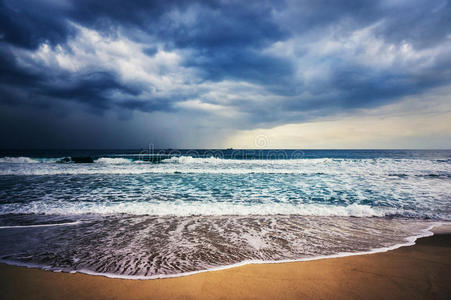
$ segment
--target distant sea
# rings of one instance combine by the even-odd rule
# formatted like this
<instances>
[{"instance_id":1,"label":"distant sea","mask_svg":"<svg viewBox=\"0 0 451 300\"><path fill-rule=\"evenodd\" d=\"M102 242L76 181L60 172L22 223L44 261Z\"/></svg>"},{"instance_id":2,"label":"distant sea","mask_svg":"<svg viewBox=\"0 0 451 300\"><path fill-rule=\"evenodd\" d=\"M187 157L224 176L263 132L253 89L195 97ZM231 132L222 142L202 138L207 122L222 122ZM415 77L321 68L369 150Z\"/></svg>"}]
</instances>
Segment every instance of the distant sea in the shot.
<instances>
[{"instance_id":1,"label":"distant sea","mask_svg":"<svg viewBox=\"0 0 451 300\"><path fill-rule=\"evenodd\" d=\"M104 150L0 151L0 262L67 272L79 272L135 279L177 276L253 262L259 263L304 260L387 250L412 243L416 237L428 235L431 226L451 221L451 151L444 150L175 150Z\"/></svg>"}]
</instances>

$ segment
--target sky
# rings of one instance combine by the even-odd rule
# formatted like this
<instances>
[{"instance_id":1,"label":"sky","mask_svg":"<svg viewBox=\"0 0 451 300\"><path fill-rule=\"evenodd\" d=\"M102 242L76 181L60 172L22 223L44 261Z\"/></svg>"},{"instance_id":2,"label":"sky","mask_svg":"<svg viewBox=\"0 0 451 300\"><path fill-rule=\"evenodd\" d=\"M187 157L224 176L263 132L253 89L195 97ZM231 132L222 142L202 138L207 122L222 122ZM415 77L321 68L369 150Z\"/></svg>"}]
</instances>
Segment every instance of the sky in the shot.
<instances>
[{"instance_id":1,"label":"sky","mask_svg":"<svg viewBox=\"0 0 451 300\"><path fill-rule=\"evenodd\" d=\"M246 1L42 0L0 0L0 148L146 148L289 148L311 149L326 148L451 148L451 1L436 0L330 1L321 0L303 1Z\"/></svg>"}]
</instances>

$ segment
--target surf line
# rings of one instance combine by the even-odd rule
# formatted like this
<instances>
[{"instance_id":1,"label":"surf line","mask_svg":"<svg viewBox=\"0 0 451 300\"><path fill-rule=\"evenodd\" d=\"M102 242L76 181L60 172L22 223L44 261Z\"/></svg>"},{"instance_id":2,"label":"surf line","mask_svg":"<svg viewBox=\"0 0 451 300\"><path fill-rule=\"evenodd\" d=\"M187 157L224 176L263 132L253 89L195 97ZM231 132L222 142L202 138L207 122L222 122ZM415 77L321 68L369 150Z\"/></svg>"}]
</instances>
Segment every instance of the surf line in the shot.
<instances>
[{"instance_id":1,"label":"surf line","mask_svg":"<svg viewBox=\"0 0 451 300\"><path fill-rule=\"evenodd\" d=\"M9 226L0 226L0 229L5 229L24 228L30 228L43 227L62 226L71 226L81 224L81 221L77 221L73 222L61 223L45 224L27 225L21 225L13 226L15 225Z\"/></svg>"}]
</instances>

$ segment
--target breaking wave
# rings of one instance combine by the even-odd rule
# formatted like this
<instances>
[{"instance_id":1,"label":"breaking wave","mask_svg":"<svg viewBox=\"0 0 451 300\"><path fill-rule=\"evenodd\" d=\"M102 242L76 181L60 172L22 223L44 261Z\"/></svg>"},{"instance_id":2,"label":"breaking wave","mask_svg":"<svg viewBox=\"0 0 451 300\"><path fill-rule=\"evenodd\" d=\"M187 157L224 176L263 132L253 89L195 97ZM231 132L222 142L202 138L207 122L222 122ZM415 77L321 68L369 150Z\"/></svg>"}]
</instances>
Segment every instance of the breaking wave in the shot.
<instances>
[{"instance_id":1,"label":"breaking wave","mask_svg":"<svg viewBox=\"0 0 451 300\"><path fill-rule=\"evenodd\" d=\"M21 164L28 163L39 163L39 161L35 159L33 159L29 157L3 157L1 158L0 159L0 163L23 163Z\"/></svg>"},{"instance_id":2,"label":"breaking wave","mask_svg":"<svg viewBox=\"0 0 451 300\"><path fill-rule=\"evenodd\" d=\"M103 157L94 161L95 163L112 164L127 164L132 162L133 161L125 158L115 158Z\"/></svg>"},{"instance_id":3,"label":"breaking wave","mask_svg":"<svg viewBox=\"0 0 451 300\"><path fill-rule=\"evenodd\" d=\"M11 205L5 204L1 206L1 214L33 214L66 215L71 216L79 214L100 214L104 215L117 214L147 215L162 216L185 216L198 215L209 216L232 215L291 215L314 216L341 216L364 217L380 217L394 213L394 211L384 210L365 205L353 204L345 206L341 206L314 204L295 204L278 203L256 204L251 205L227 203L215 202L200 203L179 201L171 202L161 202L153 203L133 202L111 203L107 202L101 203L75 203L67 202L65 203L46 201L36 201L26 206L13 204Z\"/></svg>"}]
</instances>

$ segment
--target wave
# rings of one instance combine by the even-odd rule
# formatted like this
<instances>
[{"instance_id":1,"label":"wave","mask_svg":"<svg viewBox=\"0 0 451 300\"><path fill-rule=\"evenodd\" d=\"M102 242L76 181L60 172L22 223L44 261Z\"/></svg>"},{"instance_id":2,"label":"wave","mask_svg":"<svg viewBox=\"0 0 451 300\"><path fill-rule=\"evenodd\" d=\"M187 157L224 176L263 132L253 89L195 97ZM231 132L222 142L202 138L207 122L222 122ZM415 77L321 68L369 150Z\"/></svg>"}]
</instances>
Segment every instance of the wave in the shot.
<instances>
[{"instance_id":1,"label":"wave","mask_svg":"<svg viewBox=\"0 0 451 300\"><path fill-rule=\"evenodd\" d=\"M188 164L289 164L306 162L311 163L321 163L336 160L340 160L342 159L320 158L311 158L281 159L267 159L253 158L245 159L225 158L210 156L212 157L203 157L181 156L173 156L175 157L166 158L161 160L161 163Z\"/></svg>"},{"instance_id":2,"label":"wave","mask_svg":"<svg viewBox=\"0 0 451 300\"><path fill-rule=\"evenodd\" d=\"M91 157L72 157L50 158L42 158L20 157L0 157L0 163L19 164L34 164L39 163L56 164L54 163L63 164L70 164L84 162L91 162L105 164L127 164L135 162L133 159L123 158L101 157L96 159ZM144 161L135 161L138 162L146 162Z\"/></svg>"},{"instance_id":3,"label":"wave","mask_svg":"<svg viewBox=\"0 0 451 300\"><path fill-rule=\"evenodd\" d=\"M81 231L84 237L103 237L94 239L89 243L80 243L76 237L80 235L79 229L68 228L63 233L68 242L54 249L51 247L55 242L60 243L61 231L46 231L45 244L40 240L32 240L28 243L20 242L8 247L2 247L3 254L0 261L4 263L74 273L78 272L115 278L134 279L152 279L185 276L210 271L221 270L249 264L284 263L359 255L390 251L400 247L414 245L418 238L432 236L432 228L445 224L441 222L423 222L385 219L323 218L260 217L252 218L241 217L231 218L156 218L113 216L108 218L107 226L104 219L86 224L86 231ZM5 236L14 237L21 242L25 235L10 230ZM239 255L224 255L224 248L229 253ZM157 235L148 234L158 231Z\"/></svg>"},{"instance_id":4,"label":"wave","mask_svg":"<svg viewBox=\"0 0 451 300\"><path fill-rule=\"evenodd\" d=\"M168 163L187 164L199 163L203 164L210 163L216 164L214 163L236 163L250 161L250 160L225 159L216 157L201 158L197 158L190 156L176 156L178 157L173 157L164 159L160 162L164 163Z\"/></svg>"},{"instance_id":5,"label":"wave","mask_svg":"<svg viewBox=\"0 0 451 300\"><path fill-rule=\"evenodd\" d=\"M97 159L93 162L97 163L108 164L125 164L132 163L133 161L129 159L123 158L114 158L106 157L102 157L98 159Z\"/></svg>"},{"instance_id":6,"label":"wave","mask_svg":"<svg viewBox=\"0 0 451 300\"><path fill-rule=\"evenodd\" d=\"M121 174L125 175L140 174L292 174L307 175L310 174L299 170L283 169L273 170L264 168L252 169L245 168L217 169L187 169L183 170L176 168L140 168L136 167L128 168L123 168L124 164L109 164L117 166L117 168L85 168L63 169L55 168L23 169L19 170L10 168L11 169L0 169L0 175L82 175L105 174ZM139 165L144 165L146 164L137 162L133 164ZM315 172L311 174L318 174Z\"/></svg>"},{"instance_id":7,"label":"wave","mask_svg":"<svg viewBox=\"0 0 451 300\"><path fill-rule=\"evenodd\" d=\"M174 156L168 158L157 156L127 155L127 158L121 157L76 157L76 160L72 157L52 158L11 157L6 157L0 158L0 163L76 163L80 159L88 160L95 163L110 164L121 164L144 163L184 164L254 164L266 164L270 163L277 164L287 164L300 163L304 161L319 163L332 160L328 158L304 159L241 159L213 157Z\"/></svg>"},{"instance_id":8,"label":"wave","mask_svg":"<svg viewBox=\"0 0 451 300\"><path fill-rule=\"evenodd\" d=\"M97 174L195 174L294 174L304 176L314 175L319 176L332 175L340 176L344 174L359 174L363 176L381 176L394 179L400 178L404 179L413 176L430 179L439 178L447 179L451 177L451 171L447 165L439 165L432 162L424 163L405 163L385 161L371 162L362 162L337 161L320 163L312 161L296 162L277 161L273 162L258 162L250 161L211 163L167 163L155 164L142 161L133 161L118 159L100 159L90 164L52 164L20 163L6 164L7 166L0 166L0 175L55 175L62 174L66 175ZM391 173L395 170L402 171L402 173Z\"/></svg>"},{"instance_id":9,"label":"wave","mask_svg":"<svg viewBox=\"0 0 451 300\"><path fill-rule=\"evenodd\" d=\"M41 163L52 164L57 163L64 162L65 159L69 161L70 161L70 158L64 157L60 158L40 157L1 157L0 159L0 163L11 164L37 164Z\"/></svg>"},{"instance_id":10,"label":"wave","mask_svg":"<svg viewBox=\"0 0 451 300\"><path fill-rule=\"evenodd\" d=\"M232 264L196 271L186 272L175 274L167 274L147 276L137 275L127 275L111 273L105 273L84 269L69 272L73 274L79 273L96 276L101 276L116 279L141 280L147 280L182 277L208 272L220 271L242 266L256 264L270 264L287 263L313 261L323 259L328 259L371 254L382 253L398 249L402 247L412 246L415 245L418 239L433 236L434 234L432 230L436 227L439 227L447 223L435 223L428 227L405 238L404 241L387 247L372 248L366 251L344 252L328 255L320 255L295 259L265 260L247 260ZM41 268L45 270L51 270L51 268L44 266L38 266L31 264L27 265L22 263L10 261L0 260L3 263L31 268ZM55 272L59 272L61 270L55 270Z\"/></svg>"},{"instance_id":11,"label":"wave","mask_svg":"<svg viewBox=\"0 0 451 300\"><path fill-rule=\"evenodd\" d=\"M170 164L179 165L260 165L266 165L270 166L285 165L311 165L334 164L342 164L346 165L353 164L358 164L373 165L381 163L390 163L400 165L405 165L422 167L426 164L439 166L445 169L450 167L449 163L444 164L442 160L418 159L402 159L384 158L362 159L340 158L299 158L273 159L251 158L227 158L211 156L207 157L179 156L174 156L170 157L162 156L134 155L124 155L120 157L111 157L107 156L103 157L88 156L84 157L61 157L57 158L47 157L0 157L0 163L20 163L24 164L31 163L46 163L50 164L55 163L72 163L88 161L104 164L131 164L142 163L170 165ZM394 173L393 176L402 175L406 175L401 173Z\"/></svg>"},{"instance_id":12,"label":"wave","mask_svg":"<svg viewBox=\"0 0 451 300\"><path fill-rule=\"evenodd\" d=\"M1 214L39 214L58 215L97 214L107 215L114 214L148 215L163 216L181 216L202 215L206 216L233 215L279 215L323 216L381 217L395 213L393 211L383 210L366 205L354 204L346 206L340 206L317 204L293 204L279 203L257 204L250 205L221 202L211 203L190 203L181 201L152 203L136 202L108 203L107 202L90 204L86 203L78 205L70 202L62 203L60 202L50 203L46 201L39 202L37 201L25 206L18 207L14 205L5 204L1 205Z\"/></svg>"},{"instance_id":13,"label":"wave","mask_svg":"<svg viewBox=\"0 0 451 300\"><path fill-rule=\"evenodd\" d=\"M39 163L39 160L30 158L31 157L4 157L0 158L0 163L22 163L20 164L29 163Z\"/></svg>"}]
</instances>

